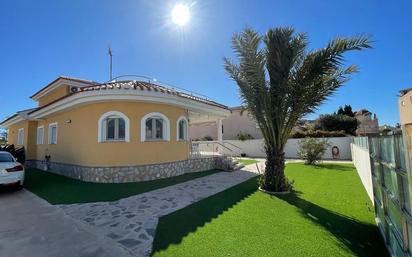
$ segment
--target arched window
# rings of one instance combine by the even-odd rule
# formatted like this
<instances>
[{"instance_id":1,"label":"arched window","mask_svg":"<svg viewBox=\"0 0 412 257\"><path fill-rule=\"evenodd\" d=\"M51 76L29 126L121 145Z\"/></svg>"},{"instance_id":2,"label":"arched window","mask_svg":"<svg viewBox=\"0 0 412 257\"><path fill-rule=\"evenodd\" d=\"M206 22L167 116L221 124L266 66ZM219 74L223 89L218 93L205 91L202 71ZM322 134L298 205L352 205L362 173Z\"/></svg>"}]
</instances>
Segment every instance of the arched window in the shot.
<instances>
[{"instance_id":1,"label":"arched window","mask_svg":"<svg viewBox=\"0 0 412 257\"><path fill-rule=\"evenodd\" d=\"M186 117L181 116L177 121L177 140L179 141L183 141L187 140L188 134L188 122L186 118Z\"/></svg>"},{"instance_id":2,"label":"arched window","mask_svg":"<svg viewBox=\"0 0 412 257\"><path fill-rule=\"evenodd\" d=\"M168 118L164 115L160 113L149 113L142 118L141 123L141 141L152 141L165 140L169 141L170 139L170 123Z\"/></svg>"},{"instance_id":3,"label":"arched window","mask_svg":"<svg viewBox=\"0 0 412 257\"><path fill-rule=\"evenodd\" d=\"M115 111L111 111L102 115L99 120L98 127L98 142L117 141L123 141L130 142L129 131L129 120L126 115L120 112Z\"/></svg>"}]
</instances>

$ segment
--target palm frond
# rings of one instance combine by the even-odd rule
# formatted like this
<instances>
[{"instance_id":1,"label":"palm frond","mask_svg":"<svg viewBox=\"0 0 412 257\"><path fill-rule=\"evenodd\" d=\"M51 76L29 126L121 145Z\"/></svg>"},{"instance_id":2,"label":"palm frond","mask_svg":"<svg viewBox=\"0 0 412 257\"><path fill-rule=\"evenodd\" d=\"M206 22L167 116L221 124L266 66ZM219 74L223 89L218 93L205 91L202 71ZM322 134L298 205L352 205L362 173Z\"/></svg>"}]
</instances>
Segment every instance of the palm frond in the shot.
<instances>
[{"instance_id":1,"label":"palm frond","mask_svg":"<svg viewBox=\"0 0 412 257\"><path fill-rule=\"evenodd\" d=\"M307 114L312 112L337 91L339 87L346 83L357 69L356 65L343 66L345 60L344 56L346 52L363 50L371 47L371 42L368 36L360 36L349 38L336 38L331 41L322 49L308 51L308 39L306 33L295 33L294 29L290 27L270 29L264 36L260 36L257 32L249 27L242 32L234 35L232 41L232 46L239 63L237 64L225 58L224 62L226 71L239 87L242 105L246 107L261 127L266 141L276 145L277 149L283 149L290 131L298 120ZM260 48L263 40L264 47Z\"/></svg>"},{"instance_id":2,"label":"palm frond","mask_svg":"<svg viewBox=\"0 0 412 257\"><path fill-rule=\"evenodd\" d=\"M224 62L225 70L238 85L243 106L248 110L260 127L264 138L267 157L267 164L263 178L263 187L277 190L288 190L289 187L283 173L275 174L266 170L282 169L283 150L290 133L297 121L305 115L314 111L350 79L351 75L359 69L354 65L344 66L346 52L363 50L372 46L369 37L361 36L350 38L337 38L331 41L322 49L308 51L308 42L307 35L303 33L296 33L292 27L270 29L263 37L251 28L247 28L243 32L233 35L232 46L238 60L237 64L225 57ZM264 47L260 48L263 40Z\"/></svg>"}]
</instances>

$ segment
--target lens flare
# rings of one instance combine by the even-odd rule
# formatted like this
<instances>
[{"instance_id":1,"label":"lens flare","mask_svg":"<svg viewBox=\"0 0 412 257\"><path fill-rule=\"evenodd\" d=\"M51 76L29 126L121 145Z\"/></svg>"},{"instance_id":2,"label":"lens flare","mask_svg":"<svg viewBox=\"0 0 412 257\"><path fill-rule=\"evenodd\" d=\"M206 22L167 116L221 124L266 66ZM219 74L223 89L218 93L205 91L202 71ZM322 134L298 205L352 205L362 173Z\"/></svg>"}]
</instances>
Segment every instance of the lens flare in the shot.
<instances>
[{"instance_id":1,"label":"lens flare","mask_svg":"<svg viewBox=\"0 0 412 257\"><path fill-rule=\"evenodd\" d=\"M184 26L189 21L190 17L190 11L188 6L181 4L177 4L173 9L171 15L172 22L179 26Z\"/></svg>"}]
</instances>

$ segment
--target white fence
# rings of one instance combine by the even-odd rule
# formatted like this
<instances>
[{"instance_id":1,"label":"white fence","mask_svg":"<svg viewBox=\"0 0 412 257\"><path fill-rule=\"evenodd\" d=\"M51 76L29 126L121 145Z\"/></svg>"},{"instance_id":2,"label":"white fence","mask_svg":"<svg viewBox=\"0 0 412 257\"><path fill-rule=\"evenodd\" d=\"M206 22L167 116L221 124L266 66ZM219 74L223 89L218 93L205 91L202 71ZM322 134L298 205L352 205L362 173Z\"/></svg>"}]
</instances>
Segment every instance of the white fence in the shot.
<instances>
[{"instance_id":1,"label":"white fence","mask_svg":"<svg viewBox=\"0 0 412 257\"><path fill-rule=\"evenodd\" d=\"M255 157L259 157L264 158L265 156L263 139L254 139L252 140L247 140L243 141L237 140L224 140L224 145L228 148L223 148L223 153L227 155L239 156L242 154L246 154L246 156ZM336 146L339 150L338 160L352 160L350 144L351 142L351 137L335 137L331 138L326 138L329 142L331 146L327 150L321 159L333 159L332 154L332 147ZM285 147L285 157L291 159L295 159L299 158L297 154L298 148L298 143L300 139L289 139ZM200 145L200 152L212 152L216 151L217 145L212 142L202 141Z\"/></svg>"},{"instance_id":2,"label":"white fence","mask_svg":"<svg viewBox=\"0 0 412 257\"><path fill-rule=\"evenodd\" d=\"M355 144L351 143L352 161L364 186L370 199L374 204L372 177L370 159L369 150Z\"/></svg>"}]
</instances>

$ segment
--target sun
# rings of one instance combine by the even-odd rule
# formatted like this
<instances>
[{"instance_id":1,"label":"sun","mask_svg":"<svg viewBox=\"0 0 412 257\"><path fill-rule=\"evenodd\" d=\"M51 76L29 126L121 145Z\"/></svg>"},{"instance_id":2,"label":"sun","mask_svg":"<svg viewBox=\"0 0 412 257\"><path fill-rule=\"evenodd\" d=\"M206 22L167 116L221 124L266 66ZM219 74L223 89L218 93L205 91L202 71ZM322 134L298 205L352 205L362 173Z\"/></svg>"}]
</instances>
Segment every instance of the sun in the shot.
<instances>
[{"instance_id":1,"label":"sun","mask_svg":"<svg viewBox=\"0 0 412 257\"><path fill-rule=\"evenodd\" d=\"M171 16L172 22L176 24L176 25L183 26L188 22L190 18L190 14L189 7L185 5L181 4L176 4L171 13Z\"/></svg>"}]
</instances>

